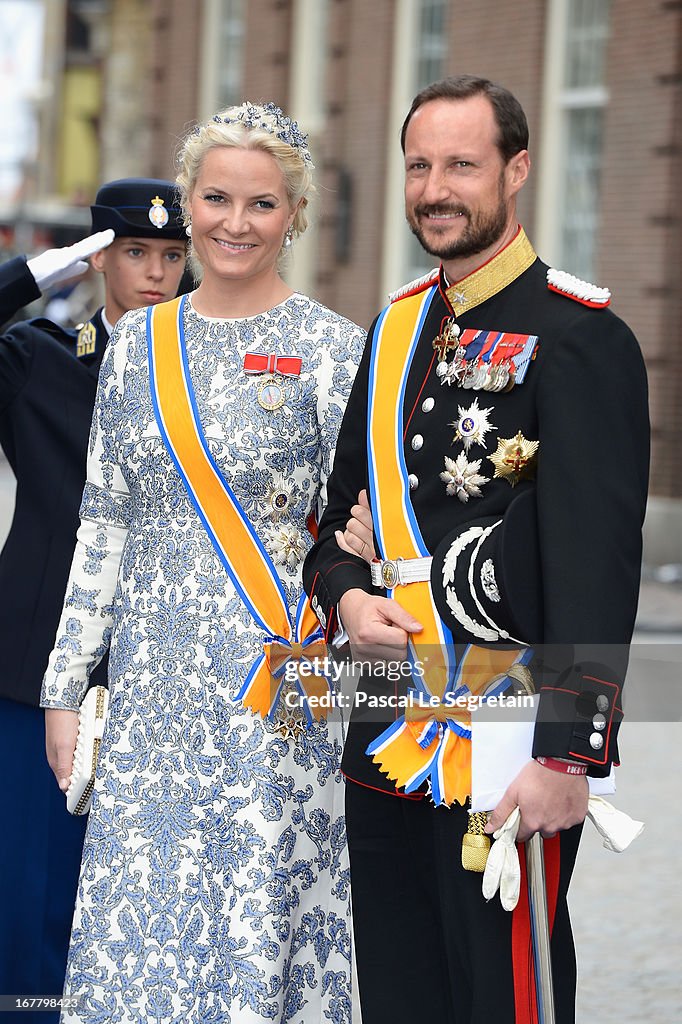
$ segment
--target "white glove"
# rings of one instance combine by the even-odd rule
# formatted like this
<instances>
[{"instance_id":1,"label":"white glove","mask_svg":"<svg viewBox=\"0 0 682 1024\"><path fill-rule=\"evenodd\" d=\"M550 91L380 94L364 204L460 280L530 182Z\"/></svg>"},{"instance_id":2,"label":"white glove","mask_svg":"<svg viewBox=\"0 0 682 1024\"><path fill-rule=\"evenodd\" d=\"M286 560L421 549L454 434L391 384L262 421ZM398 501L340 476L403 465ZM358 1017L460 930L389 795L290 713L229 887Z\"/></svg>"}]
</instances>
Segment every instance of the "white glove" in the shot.
<instances>
[{"instance_id":1,"label":"white glove","mask_svg":"<svg viewBox=\"0 0 682 1024\"><path fill-rule=\"evenodd\" d=\"M644 823L633 819L599 796L590 796L588 802L588 810L587 815L594 824L603 840L603 846L610 851L617 853L623 852L630 844L636 838L640 835L644 827Z\"/></svg>"},{"instance_id":2,"label":"white glove","mask_svg":"<svg viewBox=\"0 0 682 1024\"><path fill-rule=\"evenodd\" d=\"M83 261L96 252L109 246L114 239L115 233L111 228L91 235L68 247L50 249L27 261L28 268L41 291L59 282L82 275L88 268L88 264Z\"/></svg>"},{"instance_id":3,"label":"white glove","mask_svg":"<svg viewBox=\"0 0 682 1024\"><path fill-rule=\"evenodd\" d=\"M484 898L489 901L499 889L502 906L506 910L510 911L514 909L519 899L521 874L516 839L521 820L519 808L516 807L501 827L493 834L496 841L492 844L487 860L482 881L482 890Z\"/></svg>"},{"instance_id":4,"label":"white glove","mask_svg":"<svg viewBox=\"0 0 682 1024\"><path fill-rule=\"evenodd\" d=\"M510 815L502 827L494 833L495 842L491 846L482 880L482 890L484 898L489 901L499 889L502 907L510 912L517 906L520 890L520 868L517 848L515 842L520 823L520 814L518 806ZM603 840L604 847L613 852L622 853L643 830L645 823L634 820L599 796L591 795L588 800L587 817L592 821Z\"/></svg>"}]
</instances>

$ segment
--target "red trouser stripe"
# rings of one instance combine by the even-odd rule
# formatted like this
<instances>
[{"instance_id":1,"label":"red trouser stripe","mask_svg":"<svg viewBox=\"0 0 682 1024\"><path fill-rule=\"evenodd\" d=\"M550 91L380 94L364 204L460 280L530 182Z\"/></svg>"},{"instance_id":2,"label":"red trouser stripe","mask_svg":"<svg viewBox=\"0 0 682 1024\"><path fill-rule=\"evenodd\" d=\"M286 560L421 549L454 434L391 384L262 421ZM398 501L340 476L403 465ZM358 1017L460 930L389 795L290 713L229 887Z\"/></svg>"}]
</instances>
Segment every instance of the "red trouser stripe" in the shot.
<instances>
[{"instance_id":1,"label":"red trouser stripe","mask_svg":"<svg viewBox=\"0 0 682 1024\"><path fill-rule=\"evenodd\" d=\"M512 915L512 964L514 984L515 1010L515 1024L538 1024L538 1012L536 992L525 856L525 851L519 843L518 848L521 871L520 894L519 901ZM551 839L544 841L544 853L547 899L550 934L553 928L558 896L560 869L560 834Z\"/></svg>"}]
</instances>

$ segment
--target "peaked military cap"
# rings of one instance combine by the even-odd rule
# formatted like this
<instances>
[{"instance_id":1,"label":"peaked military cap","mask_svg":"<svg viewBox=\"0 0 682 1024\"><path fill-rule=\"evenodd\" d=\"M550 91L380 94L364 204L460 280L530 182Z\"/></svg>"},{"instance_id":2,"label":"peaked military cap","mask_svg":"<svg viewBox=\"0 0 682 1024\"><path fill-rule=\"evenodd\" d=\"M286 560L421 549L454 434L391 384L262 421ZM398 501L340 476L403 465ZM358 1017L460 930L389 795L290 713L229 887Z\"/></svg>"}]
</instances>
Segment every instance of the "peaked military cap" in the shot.
<instances>
[{"instance_id":1,"label":"peaked military cap","mask_svg":"<svg viewBox=\"0 0 682 1024\"><path fill-rule=\"evenodd\" d=\"M93 232L111 228L117 236L127 236L186 240L178 194L173 182L161 179L127 178L105 183L98 191L95 202L91 207Z\"/></svg>"},{"instance_id":2,"label":"peaked military cap","mask_svg":"<svg viewBox=\"0 0 682 1024\"><path fill-rule=\"evenodd\" d=\"M532 644L542 643L543 627L543 605L535 487L530 483L512 501L503 514L469 521L443 541L434 552L431 575L434 600L441 616L451 630L456 641L479 644L489 642Z\"/></svg>"}]
</instances>

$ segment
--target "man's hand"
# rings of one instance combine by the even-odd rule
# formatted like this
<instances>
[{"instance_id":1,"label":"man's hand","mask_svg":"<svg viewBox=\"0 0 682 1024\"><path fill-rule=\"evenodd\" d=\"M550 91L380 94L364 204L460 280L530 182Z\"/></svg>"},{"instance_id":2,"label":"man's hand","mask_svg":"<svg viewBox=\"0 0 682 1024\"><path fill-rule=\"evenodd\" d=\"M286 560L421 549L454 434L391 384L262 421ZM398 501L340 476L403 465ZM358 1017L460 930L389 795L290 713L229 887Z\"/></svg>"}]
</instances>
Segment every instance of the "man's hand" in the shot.
<instances>
[{"instance_id":1,"label":"man's hand","mask_svg":"<svg viewBox=\"0 0 682 1024\"><path fill-rule=\"evenodd\" d=\"M116 235L111 228L91 235L68 247L51 249L27 261L28 268L41 291L56 284L82 275L88 268L88 264L84 261L94 253L109 246Z\"/></svg>"},{"instance_id":2,"label":"man's hand","mask_svg":"<svg viewBox=\"0 0 682 1024\"><path fill-rule=\"evenodd\" d=\"M517 842L524 842L538 830L544 838L551 838L558 832L569 828L584 821L587 813L589 793L587 777L560 773L544 767L535 761L527 763L507 789L500 802L491 814L484 832L491 834L502 826L516 806L520 807L521 823L517 838Z\"/></svg>"},{"instance_id":3,"label":"man's hand","mask_svg":"<svg viewBox=\"0 0 682 1024\"><path fill-rule=\"evenodd\" d=\"M78 728L78 713L73 711L60 709L46 709L45 714L46 748L47 760L57 780L60 790L66 793L73 768L73 759L77 742Z\"/></svg>"},{"instance_id":4,"label":"man's hand","mask_svg":"<svg viewBox=\"0 0 682 1024\"><path fill-rule=\"evenodd\" d=\"M362 489L358 496L358 503L351 508L351 518L347 521L345 532L336 531L335 535L338 546L347 553L358 555L370 563L375 556L375 551L373 541L373 522L366 490Z\"/></svg>"},{"instance_id":5,"label":"man's hand","mask_svg":"<svg viewBox=\"0 0 682 1024\"><path fill-rule=\"evenodd\" d=\"M421 631L422 625L394 600L370 595L355 587L345 593L339 603L339 614L350 641L353 660L388 661L405 659L409 634Z\"/></svg>"}]
</instances>

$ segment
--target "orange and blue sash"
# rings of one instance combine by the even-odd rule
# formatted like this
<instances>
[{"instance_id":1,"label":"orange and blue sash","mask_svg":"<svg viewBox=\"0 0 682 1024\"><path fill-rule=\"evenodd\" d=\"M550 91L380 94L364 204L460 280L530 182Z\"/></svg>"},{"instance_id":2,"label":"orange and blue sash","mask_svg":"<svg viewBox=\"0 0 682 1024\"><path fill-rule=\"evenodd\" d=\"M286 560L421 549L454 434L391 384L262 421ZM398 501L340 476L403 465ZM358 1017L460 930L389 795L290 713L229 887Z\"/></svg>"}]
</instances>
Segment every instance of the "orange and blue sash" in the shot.
<instances>
[{"instance_id":1,"label":"orange and blue sash","mask_svg":"<svg viewBox=\"0 0 682 1024\"><path fill-rule=\"evenodd\" d=\"M480 694L495 677L502 680L512 664L529 659L529 652L505 651L468 645L458 665L453 637L440 618L428 582L395 587L387 593L423 624L423 631L410 637L407 653L413 667L411 692L412 706L368 746L367 751L383 772L408 794L428 780L435 804L464 803L471 792L470 714L466 706L467 697ZM408 372L431 304L438 291L438 284L395 302L380 315L373 334L369 377L367 442L371 508L380 554L383 559L415 558L429 555L412 506L403 445L403 409Z\"/></svg>"},{"instance_id":2,"label":"orange and blue sash","mask_svg":"<svg viewBox=\"0 0 682 1024\"><path fill-rule=\"evenodd\" d=\"M163 440L191 501L227 574L254 621L263 632L263 648L236 697L252 710L264 717L275 717L285 683L290 682L299 693L308 722L324 713L319 698L330 691L328 679L315 673L326 651L318 621L305 594L301 595L292 621L284 588L274 565L258 535L210 452L200 419L187 359L183 317L186 296L150 307L147 314L147 340L151 395L155 416ZM304 673L297 671L295 681L287 671L289 663L306 666ZM309 701L314 696L313 710Z\"/></svg>"}]
</instances>

